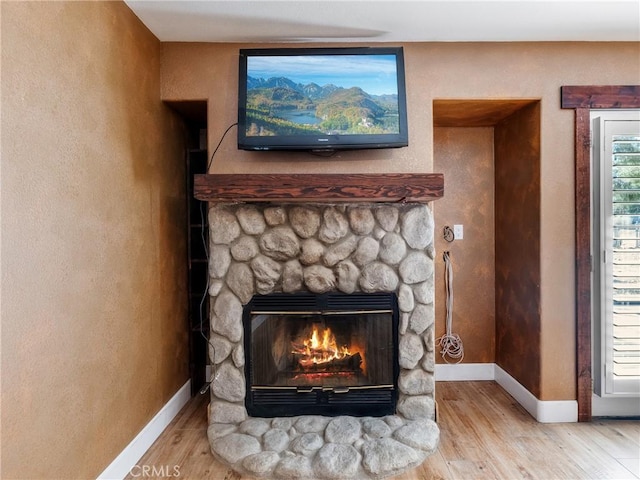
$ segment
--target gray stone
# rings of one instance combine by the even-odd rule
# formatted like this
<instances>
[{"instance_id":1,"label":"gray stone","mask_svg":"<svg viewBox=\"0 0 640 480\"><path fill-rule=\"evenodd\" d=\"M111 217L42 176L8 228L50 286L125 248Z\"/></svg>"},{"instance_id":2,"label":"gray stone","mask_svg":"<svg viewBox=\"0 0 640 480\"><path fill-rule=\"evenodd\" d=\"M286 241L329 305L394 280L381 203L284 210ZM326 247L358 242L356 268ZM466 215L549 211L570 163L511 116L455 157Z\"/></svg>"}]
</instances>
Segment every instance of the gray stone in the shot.
<instances>
[{"instance_id":1,"label":"gray stone","mask_svg":"<svg viewBox=\"0 0 640 480\"><path fill-rule=\"evenodd\" d=\"M232 292L225 290L216 298L213 308L213 314L211 320L211 327L213 331L228 338L232 342L238 342L242 339L243 329L241 320L242 316L242 304Z\"/></svg>"},{"instance_id":2,"label":"gray stone","mask_svg":"<svg viewBox=\"0 0 640 480\"><path fill-rule=\"evenodd\" d=\"M261 235L259 244L262 253L273 259L282 261L291 259L298 256L300 249L299 239L291 228L285 226L281 226L272 229Z\"/></svg>"},{"instance_id":3,"label":"gray stone","mask_svg":"<svg viewBox=\"0 0 640 480\"><path fill-rule=\"evenodd\" d=\"M274 288L280 278L282 268L281 264L263 255L259 255L252 260L250 265L256 280L256 289L258 293L265 294L270 293Z\"/></svg>"},{"instance_id":4,"label":"gray stone","mask_svg":"<svg viewBox=\"0 0 640 480\"><path fill-rule=\"evenodd\" d=\"M402 335L406 334L408 328L408 324L410 313L406 312L400 312L399 327L399 333Z\"/></svg>"},{"instance_id":5,"label":"gray stone","mask_svg":"<svg viewBox=\"0 0 640 480\"><path fill-rule=\"evenodd\" d=\"M278 428L273 428L265 433L263 437L263 445L264 449L276 452L280 452L284 450L288 447L289 443L289 437L286 431Z\"/></svg>"},{"instance_id":6,"label":"gray stone","mask_svg":"<svg viewBox=\"0 0 640 480\"><path fill-rule=\"evenodd\" d=\"M245 407L240 404L233 404L222 401L215 401L213 399L209 405L209 421L213 423L239 423L243 421L247 418L247 413Z\"/></svg>"},{"instance_id":7,"label":"gray stone","mask_svg":"<svg viewBox=\"0 0 640 480\"><path fill-rule=\"evenodd\" d=\"M383 418L383 419L389 426L392 430L394 430L404 425L405 425L405 423L402 418L396 415L388 415Z\"/></svg>"},{"instance_id":8,"label":"gray stone","mask_svg":"<svg viewBox=\"0 0 640 480\"><path fill-rule=\"evenodd\" d=\"M223 437L221 437L211 442L211 449L224 460L230 464L234 464L239 461L248 456L260 452L261 448L259 443L253 436L237 433L233 433Z\"/></svg>"},{"instance_id":9,"label":"gray stone","mask_svg":"<svg viewBox=\"0 0 640 480\"><path fill-rule=\"evenodd\" d=\"M332 244L344 237L349 232L349 224L343 213L335 207L327 207L323 213L323 221L320 228L319 235L319 239L325 243Z\"/></svg>"},{"instance_id":10,"label":"gray stone","mask_svg":"<svg viewBox=\"0 0 640 480\"><path fill-rule=\"evenodd\" d=\"M207 429L207 435L210 442L218 438L223 437L232 433L236 431L237 427L235 424L211 423Z\"/></svg>"},{"instance_id":11,"label":"gray stone","mask_svg":"<svg viewBox=\"0 0 640 480\"><path fill-rule=\"evenodd\" d=\"M434 258L435 260L435 247L433 243L431 243L426 247L425 251L429 258L433 260Z\"/></svg>"},{"instance_id":12,"label":"gray stone","mask_svg":"<svg viewBox=\"0 0 640 480\"><path fill-rule=\"evenodd\" d=\"M379 256L381 260L390 265L396 265L403 259L406 254L407 250L406 244L403 238L397 233L389 232L391 233L386 233L380 242L380 249Z\"/></svg>"},{"instance_id":13,"label":"gray stone","mask_svg":"<svg viewBox=\"0 0 640 480\"><path fill-rule=\"evenodd\" d=\"M402 368L413 369L421 359L424 353L424 349L422 341L418 335L412 334L406 334L401 336L399 343L399 363Z\"/></svg>"},{"instance_id":14,"label":"gray stone","mask_svg":"<svg viewBox=\"0 0 640 480\"><path fill-rule=\"evenodd\" d=\"M434 376L431 374L419 369L414 369L412 370L403 370L400 374L398 381L398 384L400 391L408 395L421 395L434 393Z\"/></svg>"},{"instance_id":15,"label":"gray stone","mask_svg":"<svg viewBox=\"0 0 640 480\"><path fill-rule=\"evenodd\" d=\"M229 247L225 245L212 245L210 249L209 258L209 275L214 278L223 278L226 274L231 262L231 257Z\"/></svg>"},{"instance_id":16,"label":"gray stone","mask_svg":"<svg viewBox=\"0 0 640 480\"><path fill-rule=\"evenodd\" d=\"M433 352L435 348L435 338L434 333L433 326L430 326L424 333L422 337L423 337L423 341L427 352Z\"/></svg>"},{"instance_id":17,"label":"gray stone","mask_svg":"<svg viewBox=\"0 0 640 480\"><path fill-rule=\"evenodd\" d=\"M239 426L239 432L242 433L251 435L258 438L262 436L266 432L271 428L268 421L258 418L250 418L242 422Z\"/></svg>"},{"instance_id":18,"label":"gray stone","mask_svg":"<svg viewBox=\"0 0 640 480\"><path fill-rule=\"evenodd\" d=\"M358 235L367 235L371 233L375 225L375 220L371 209L367 208L355 207L348 211L349 222L354 233Z\"/></svg>"},{"instance_id":19,"label":"gray stone","mask_svg":"<svg viewBox=\"0 0 640 480\"><path fill-rule=\"evenodd\" d=\"M413 292L411 288L407 284L403 284L399 287L398 294L398 306L400 311L405 312L410 312L414 310L415 305Z\"/></svg>"},{"instance_id":20,"label":"gray stone","mask_svg":"<svg viewBox=\"0 0 640 480\"><path fill-rule=\"evenodd\" d=\"M298 260L304 265L312 265L318 263L321 259L324 253L325 246L321 242L314 238L304 240L301 244L301 251Z\"/></svg>"},{"instance_id":21,"label":"gray stone","mask_svg":"<svg viewBox=\"0 0 640 480\"><path fill-rule=\"evenodd\" d=\"M208 293L211 297L215 297L219 294L223 287L225 283L218 279L213 279L215 280L210 280L210 283Z\"/></svg>"},{"instance_id":22,"label":"gray stone","mask_svg":"<svg viewBox=\"0 0 640 480\"><path fill-rule=\"evenodd\" d=\"M375 216L380 226L386 231L390 232L394 230L397 224L398 220L399 213L397 208L392 206L381 206L375 210Z\"/></svg>"},{"instance_id":23,"label":"gray stone","mask_svg":"<svg viewBox=\"0 0 640 480\"><path fill-rule=\"evenodd\" d=\"M318 211L313 209L298 206L292 208L289 212L289 217L291 226L297 235L302 238L310 238L316 234L320 225L320 215Z\"/></svg>"},{"instance_id":24,"label":"gray stone","mask_svg":"<svg viewBox=\"0 0 640 480\"><path fill-rule=\"evenodd\" d=\"M429 259L423 252L410 252L400 264L399 269L400 276L403 281L408 284L414 284L423 282L433 276L434 269L433 260Z\"/></svg>"},{"instance_id":25,"label":"gray stone","mask_svg":"<svg viewBox=\"0 0 640 480\"><path fill-rule=\"evenodd\" d=\"M209 358L213 363L215 365L219 364L227 358L231 352L233 348L233 344L224 337L211 332L209 342Z\"/></svg>"},{"instance_id":26,"label":"gray stone","mask_svg":"<svg viewBox=\"0 0 640 480\"><path fill-rule=\"evenodd\" d=\"M434 229L433 216L429 207L425 205L420 205L406 212L402 217L402 225L401 229L403 237L411 248L418 249L424 249L433 242Z\"/></svg>"},{"instance_id":27,"label":"gray stone","mask_svg":"<svg viewBox=\"0 0 640 480\"><path fill-rule=\"evenodd\" d=\"M335 479L342 479L353 478L358 472L361 457L357 450L350 445L330 443L324 446L318 451L313 462L315 470L322 478Z\"/></svg>"},{"instance_id":28,"label":"gray stone","mask_svg":"<svg viewBox=\"0 0 640 480\"><path fill-rule=\"evenodd\" d=\"M398 284L398 277L393 269L387 265L378 262L367 264L367 266L362 270L359 282L361 289L365 292L379 292L383 291L390 292L395 291Z\"/></svg>"},{"instance_id":29,"label":"gray stone","mask_svg":"<svg viewBox=\"0 0 640 480\"><path fill-rule=\"evenodd\" d=\"M254 206L243 206L237 209L236 215L242 229L249 235L258 235L264 232L266 226L264 218L261 212Z\"/></svg>"},{"instance_id":30,"label":"gray stone","mask_svg":"<svg viewBox=\"0 0 640 480\"><path fill-rule=\"evenodd\" d=\"M335 268L335 273L337 277L337 289L345 293L352 293L356 290L358 279L360 275L360 270L351 262L347 260L339 263Z\"/></svg>"},{"instance_id":31,"label":"gray stone","mask_svg":"<svg viewBox=\"0 0 640 480\"><path fill-rule=\"evenodd\" d=\"M361 424L356 418L348 416L339 416L330 421L327 426L325 432L325 438L327 442L342 444L351 444L360 437L361 431Z\"/></svg>"},{"instance_id":32,"label":"gray stone","mask_svg":"<svg viewBox=\"0 0 640 480\"><path fill-rule=\"evenodd\" d=\"M292 293L301 290L303 285L303 268L299 261L294 259L285 263L282 275L282 288L284 293Z\"/></svg>"},{"instance_id":33,"label":"gray stone","mask_svg":"<svg viewBox=\"0 0 640 480\"><path fill-rule=\"evenodd\" d=\"M220 205L216 205L210 208L208 216L209 225L213 227L209 229L210 242L213 244L229 244L241 234L241 229L235 215L227 210L226 208Z\"/></svg>"},{"instance_id":34,"label":"gray stone","mask_svg":"<svg viewBox=\"0 0 640 480\"><path fill-rule=\"evenodd\" d=\"M233 350L232 355L232 359L233 363L237 368L241 368L243 367L245 363L244 348L242 343L238 343L234 349Z\"/></svg>"},{"instance_id":35,"label":"gray stone","mask_svg":"<svg viewBox=\"0 0 640 480\"><path fill-rule=\"evenodd\" d=\"M327 249L324 255L323 260L324 265L328 267L332 267L341 261L347 259L355 250L358 243L357 237L353 236L350 236L331 246Z\"/></svg>"},{"instance_id":36,"label":"gray stone","mask_svg":"<svg viewBox=\"0 0 640 480\"><path fill-rule=\"evenodd\" d=\"M281 207L269 207L264 209L264 216L266 223L270 226L276 226L283 225L287 221L287 217L285 209Z\"/></svg>"},{"instance_id":37,"label":"gray stone","mask_svg":"<svg viewBox=\"0 0 640 480\"><path fill-rule=\"evenodd\" d=\"M224 363L217 367L212 384L212 391L218 398L232 402L239 402L244 400L245 394L245 380L244 376L239 369L229 363Z\"/></svg>"},{"instance_id":38,"label":"gray stone","mask_svg":"<svg viewBox=\"0 0 640 480\"><path fill-rule=\"evenodd\" d=\"M254 237L246 236L242 236L232 244L230 251L233 259L239 262L243 262L248 261L255 257L259 252L259 248L257 242Z\"/></svg>"},{"instance_id":39,"label":"gray stone","mask_svg":"<svg viewBox=\"0 0 640 480\"><path fill-rule=\"evenodd\" d=\"M378 418L365 417L361 420L362 424L362 429L364 433L370 437L377 438L381 438L386 437L390 435L392 431L389 425L384 421Z\"/></svg>"},{"instance_id":40,"label":"gray stone","mask_svg":"<svg viewBox=\"0 0 640 480\"><path fill-rule=\"evenodd\" d=\"M324 431L325 428L330 420L328 417L319 416L315 415L306 415L298 417L295 422L294 426L299 432L304 433L315 433Z\"/></svg>"},{"instance_id":41,"label":"gray stone","mask_svg":"<svg viewBox=\"0 0 640 480\"><path fill-rule=\"evenodd\" d=\"M362 267L374 261L378 256L380 246L377 240L371 237L363 237L358 243L357 249L351 259L358 266Z\"/></svg>"},{"instance_id":42,"label":"gray stone","mask_svg":"<svg viewBox=\"0 0 640 480\"><path fill-rule=\"evenodd\" d=\"M432 397L427 395L423 395L421 396L406 396L400 399L397 406L398 412L408 419L412 420L423 419L433 419L435 412L435 403Z\"/></svg>"},{"instance_id":43,"label":"gray stone","mask_svg":"<svg viewBox=\"0 0 640 480\"><path fill-rule=\"evenodd\" d=\"M415 298L419 302L425 304L430 304L434 303L434 297L435 293L434 282L435 279L433 275L424 282L412 286Z\"/></svg>"},{"instance_id":44,"label":"gray stone","mask_svg":"<svg viewBox=\"0 0 640 480\"><path fill-rule=\"evenodd\" d=\"M266 451L247 456L243 461L242 465L247 471L253 474L263 476L271 472L280 460L279 454L271 451Z\"/></svg>"},{"instance_id":45,"label":"gray stone","mask_svg":"<svg viewBox=\"0 0 640 480\"><path fill-rule=\"evenodd\" d=\"M377 476L386 476L418 464L423 460L424 454L391 438L383 438L366 442L362 446L363 459L362 464L366 471Z\"/></svg>"},{"instance_id":46,"label":"gray stone","mask_svg":"<svg viewBox=\"0 0 640 480\"><path fill-rule=\"evenodd\" d=\"M433 324L434 320L434 314L433 305L429 305L417 304L411 314L409 321L409 330L417 334L422 334L427 328Z\"/></svg>"},{"instance_id":47,"label":"gray stone","mask_svg":"<svg viewBox=\"0 0 640 480\"><path fill-rule=\"evenodd\" d=\"M277 429L281 429L285 431L288 431L293 425L293 421L294 421L292 417L277 417L272 419L272 428Z\"/></svg>"},{"instance_id":48,"label":"gray stone","mask_svg":"<svg viewBox=\"0 0 640 480\"><path fill-rule=\"evenodd\" d=\"M290 446L290 450L296 453L303 454L308 456L320 449L324 444L322 437L317 433L305 433L296 438L291 441Z\"/></svg>"},{"instance_id":49,"label":"gray stone","mask_svg":"<svg viewBox=\"0 0 640 480\"><path fill-rule=\"evenodd\" d=\"M320 265L313 265L315 266L306 267L303 272L304 283L311 292L316 293L324 293L334 289L336 282L335 276L332 270Z\"/></svg>"},{"instance_id":50,"label":"gray stone","mask_svg":"<svg viewBox=\"0 0 640 480\"><path fill-rule=\"evenodd\" d=\"M275 478L288 480L291 479L312 479L314 476L310 458L303 455L295 455L293 456L287 456L281 459L274 471L273 474Z\"/></svg>"},{"instance_id":51,"label":"gray stone","mask_svg":"<svg viewBox=\"0 0 640 480\"><path fill-rule=\"evenodd\" d=\"M254 293L254 278L252 270L247 264L234 262L229 269L226 278L226 282L231 291L236 295L243 304L249 303Z\"/></svg>"},{"instance_id":52,"label":"gray stone","mask_svg":"<svg viewBox=\"0 0 640 480\"><path fill-rule=\"evenodd\" d=\"M435 357L436 356L431 353L427 353L424 357L421 363L421 366L424 370L433 374L435 371Z\"/></svg>"},{"instance_id":53,"label":"gray stone","mask_svg":"<svg viewBox=\"0 0 640 480\"><path fill-rule=\"evenodd\" d=\"M421 420L411 421L405 426L400 428L394 432L393 437L399 441L411 447L420 449L429 452L434 452L438 445L440 431L436 423L428 419L419 419Z\"/></svg>"},{"instance_id":54,"label":"gray stone","mask_svg":"<svg viewBox=\"0 0 640 480\"><path fill-rule=\"evenodd\" d=\"M378 226L376 226L373 231L372 235L376 240L380 241L387 233L385 230Z\"/></svg>"}]
</instances>

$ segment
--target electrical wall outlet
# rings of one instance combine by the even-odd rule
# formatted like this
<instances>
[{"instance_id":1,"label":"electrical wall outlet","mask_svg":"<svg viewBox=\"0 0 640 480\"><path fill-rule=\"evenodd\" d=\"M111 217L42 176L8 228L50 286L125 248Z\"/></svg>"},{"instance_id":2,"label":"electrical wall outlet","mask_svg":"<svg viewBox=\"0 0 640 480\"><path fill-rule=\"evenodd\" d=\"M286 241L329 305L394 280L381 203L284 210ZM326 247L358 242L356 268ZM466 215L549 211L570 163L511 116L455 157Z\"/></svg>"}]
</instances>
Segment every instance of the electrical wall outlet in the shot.
<instances>
[{"instance_id":1,"label":"electrical wall outlet","mask_svg":"<svg viewBox=\"0 0 640 480\"><path fill-rule=\"evenodd\" d=\"M455 225L454 223L453 227L454 235L454 239L457 240L462 240L463 238L463 225L459 224Z\"/></svg>"}]
</instances>

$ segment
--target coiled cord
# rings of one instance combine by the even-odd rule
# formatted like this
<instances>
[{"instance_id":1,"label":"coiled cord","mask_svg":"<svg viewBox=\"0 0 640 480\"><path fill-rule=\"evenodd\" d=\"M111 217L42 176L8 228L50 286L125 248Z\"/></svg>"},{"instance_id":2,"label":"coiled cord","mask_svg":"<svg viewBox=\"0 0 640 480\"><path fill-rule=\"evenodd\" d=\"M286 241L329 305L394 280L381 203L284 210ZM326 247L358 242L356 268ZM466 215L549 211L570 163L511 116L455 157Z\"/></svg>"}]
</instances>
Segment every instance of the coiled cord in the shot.
<instances>
[{"instance_id":1,"label":"coiled cord","mask_svg":"<svg viewBox=\"0 0 640 480\"><path fill-rule=\"evenodd\" d=\"M464 357L464 349L462 341L458 335L452 333L453 294L453 273L449 251L445 251L443 255L445 266L446 312L446 333L439 337L436 341L440 348L440 352L445 362L450 363L449 359L458 359L453 363L460 363Z\"/></svg>"}]
</instances>

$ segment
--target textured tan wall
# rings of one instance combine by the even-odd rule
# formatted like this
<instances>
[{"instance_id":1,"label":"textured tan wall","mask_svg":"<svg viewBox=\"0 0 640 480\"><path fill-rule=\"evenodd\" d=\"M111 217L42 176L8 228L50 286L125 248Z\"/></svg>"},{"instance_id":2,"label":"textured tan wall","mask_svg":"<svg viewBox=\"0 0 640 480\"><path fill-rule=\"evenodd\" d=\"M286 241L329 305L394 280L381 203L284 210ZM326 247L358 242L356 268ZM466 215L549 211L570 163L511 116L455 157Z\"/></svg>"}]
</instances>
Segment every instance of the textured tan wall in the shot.
<instances>
[{"instance_id":1,"label":"textured tan wall","mask_svg":"<svg viewBox=\"0 0 640 480\"><path fill-rule=\"evenodd\" d=\"M234 131L226 138L213 162L213 171L221 173L302 172L433 172L433 126L432 103L434 99L541 99L541 148L540 309L540 399L545 400L575 399L575 354L570 345L575 336L573 197L574 132L573 111L560 109L560 86L565 85L588 84L638 84L640 67L640 43L447 43L417 43L404 45L408 93L409 147L398 150L342 153L330 159L320 159L307 155L236 151ZM215 146L225 129L237 120L237 89L238 47L263 45L163 43L162 98L167 100L209 99L209 145Z\"/></svg>"},{"instance_id":2,"label":"textured tan wall","mask_svg":"<svg viewBox=\"0 0 640 480\"><path fill-rule=\"evenodd\" d=\"M496 363L515 378L533 394L540 399L541 387L541 366L540 249L540 105L534 104L521 109L495 127L495 181L496 293Z\"/></svg>"},{"instance_id":3,"label":"textured tan wall","mask_svg":"<svg viewBox=\"0 0 640 480\"><path fill-rule=\"evenodd\" d=\"M437 253L435 261L436 289L436 339L446 332L445 288L443 252L449 250L453 271L453 333L460 335L464 348L464 363L495 363L495 322L494 187L494 162L493 127L478 128L435 128L434 133L434 170L445 175L446 195L434 204L434 218L436 225L435 245ZM451 242L444 241L442 233L445 224L453 228L453 224L462 224L464 228L464 239ZM445 363L438 350L436 357L437 363ZM449 363L456 363L455 359L448 358Z\"/></svg>"},{"instance_id":4,"label":"textured tan wall","mask_svg":"<svg viewBox=\"0 0 640 480\"><path fill-rule=\"evenodd\" d=\"M2 360L2 479L33 478L89 479L98 475L187 380L186 297L184 180L181 123L160 101L160 44L122 2L2 2Z\"/></svg>"}]
</instances>

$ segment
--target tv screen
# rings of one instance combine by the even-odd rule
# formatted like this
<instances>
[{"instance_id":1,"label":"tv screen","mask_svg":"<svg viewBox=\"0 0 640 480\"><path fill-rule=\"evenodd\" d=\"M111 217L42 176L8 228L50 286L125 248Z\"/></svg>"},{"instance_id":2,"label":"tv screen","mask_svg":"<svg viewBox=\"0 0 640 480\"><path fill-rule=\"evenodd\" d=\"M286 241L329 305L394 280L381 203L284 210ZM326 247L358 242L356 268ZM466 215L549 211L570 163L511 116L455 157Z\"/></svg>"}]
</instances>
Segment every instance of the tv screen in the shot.
<instances>
[{"instance_id":1,"label":"tv screen","mask_svg":"<svg viewBox=\"0 0 640 480\"><path fill-rule=\"evenodd\" d=\"M308 48L240 49L239 88L238 148L245 150L309 150L326 151L346 149L403 147L408 145L403 51L401 47L372 47L368 48Z\"/></svg>"}]
</instances>

